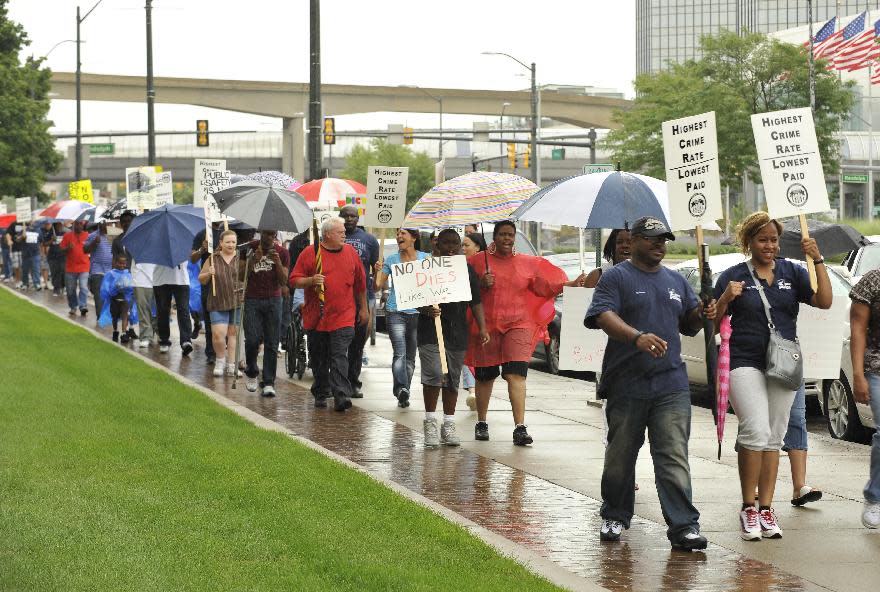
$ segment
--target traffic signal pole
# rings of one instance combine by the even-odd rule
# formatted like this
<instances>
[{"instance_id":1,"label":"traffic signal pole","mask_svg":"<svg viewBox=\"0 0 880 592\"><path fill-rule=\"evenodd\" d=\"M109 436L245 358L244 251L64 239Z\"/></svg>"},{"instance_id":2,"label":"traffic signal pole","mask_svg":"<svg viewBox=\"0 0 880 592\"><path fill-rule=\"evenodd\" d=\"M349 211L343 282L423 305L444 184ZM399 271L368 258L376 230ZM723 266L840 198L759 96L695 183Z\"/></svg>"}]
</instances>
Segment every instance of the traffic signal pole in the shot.
<instances>
[{"instance_id":1,"label":"traffic signal pole","mask_svg":"<svg viewBox=\"0 0 880 592\"><path fill-rule=\"evenodd\" d=\"M308 180L313 180L321 177L322 143L322 123L320 52L320 0L310 0L310 43L309 122L308 153L309 169Z\"/></svg>"}]
</instances>

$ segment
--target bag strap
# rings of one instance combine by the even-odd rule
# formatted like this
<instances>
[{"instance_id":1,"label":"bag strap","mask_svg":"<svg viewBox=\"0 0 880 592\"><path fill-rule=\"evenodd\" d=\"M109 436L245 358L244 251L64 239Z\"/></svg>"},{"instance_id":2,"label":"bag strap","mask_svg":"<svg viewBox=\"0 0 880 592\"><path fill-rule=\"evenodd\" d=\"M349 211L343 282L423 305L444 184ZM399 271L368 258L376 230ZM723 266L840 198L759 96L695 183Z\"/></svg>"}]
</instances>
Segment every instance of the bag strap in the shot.
<instances>
[{"instance_id":1,"label":"bag strap","mask_svg":"<svg viewBox=\"0 0 880 592\"><path fill-rule=\"evenodd\" d=\"M764 291L761 281L756 272L750 260L746 260L746 264L754 281L763 305L765 313L768 323L768 327L772 333L775 333L775 326L772 320L771 311L771 307Z\"/></svg>"}]
</instances>

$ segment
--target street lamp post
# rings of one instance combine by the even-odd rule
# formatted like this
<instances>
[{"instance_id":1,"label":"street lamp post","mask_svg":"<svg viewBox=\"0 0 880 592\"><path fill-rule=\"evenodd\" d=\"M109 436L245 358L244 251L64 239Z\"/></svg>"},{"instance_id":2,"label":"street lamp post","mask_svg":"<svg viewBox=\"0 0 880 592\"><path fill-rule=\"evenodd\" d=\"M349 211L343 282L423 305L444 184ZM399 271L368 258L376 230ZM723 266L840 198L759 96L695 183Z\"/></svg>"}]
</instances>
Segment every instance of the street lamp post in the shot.
<instances>
[{"instance_id":1,"label":"street lamp post","mask_svg":"<svg viewBox=\"0 0 880 592\"><path fill-rule=\"evenodd\" d=\"M506 108L512 104L508 102L503 102L502 107L499 119L499 139L502 140L499 144L500 144L500 151L501 155L500 168L501 172L504 172L504 151L503 134L503 122L504 112Z\"/></svg>"},{"instance_id":2,"label":"street lamp post","mask_svg":"<svg viewBox=\"0 0 880 592\"><path fill-rule=\"evenodd\" d=\"M151 18L152 0L146 0L145 10L146 12L146 46L147 56L146 90L147 112L148 140L148 165L152 166L156 164L155 127L154 111L155 93L153 73L152 42L152 20Z\"/></svg>"},{"instance_id":3,"label":"street lamp post","mask_svg":"<svg viewBox=\"0 0 880 592\"><path fill-rule=\"evenodd\" d=\"M82 159L81 106L81 73L80 28L81 24L95 9L104 0L98 0L84 16L80 17L80 9L77 5L76 18L76 43L77 47L76 58L76 71L75 80L76 102L76 137L75 160L75 179L80 180L82 176Z\"/></svg>"},{"instance_id":4,"label":"street lamp post","mask_svg":"<svg viewBox=\"0 0 880 592\"><path fill-rule=\"evenodd\" d=\"M420 87L414 86L412 87L417 89L430 98L438 102L439 108L439 135L440 137L438 151L438 160L443 161L443 106L442 97L437 97Z\"/></svg>"}]
</instances>

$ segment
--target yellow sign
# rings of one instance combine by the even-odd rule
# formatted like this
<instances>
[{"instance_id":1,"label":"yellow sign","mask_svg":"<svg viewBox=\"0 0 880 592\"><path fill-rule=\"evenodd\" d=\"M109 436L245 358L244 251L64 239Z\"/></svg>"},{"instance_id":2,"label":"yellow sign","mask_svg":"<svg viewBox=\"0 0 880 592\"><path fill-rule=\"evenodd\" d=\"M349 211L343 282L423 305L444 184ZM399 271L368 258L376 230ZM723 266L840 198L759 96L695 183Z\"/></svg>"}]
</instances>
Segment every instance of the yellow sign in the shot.
<instances>
[{"instance_id":1,"label":"yellow sign","mask_svg":"<svg viewBox=\"0 0 880 592\"><path fill-rule=\"evenodd\" d=\"M94 204L94 200L92 188L92 184L90 179L86 179L84 180L69 182L69 195L71 200L76 200Z\"/></svg>"}]
</instances>

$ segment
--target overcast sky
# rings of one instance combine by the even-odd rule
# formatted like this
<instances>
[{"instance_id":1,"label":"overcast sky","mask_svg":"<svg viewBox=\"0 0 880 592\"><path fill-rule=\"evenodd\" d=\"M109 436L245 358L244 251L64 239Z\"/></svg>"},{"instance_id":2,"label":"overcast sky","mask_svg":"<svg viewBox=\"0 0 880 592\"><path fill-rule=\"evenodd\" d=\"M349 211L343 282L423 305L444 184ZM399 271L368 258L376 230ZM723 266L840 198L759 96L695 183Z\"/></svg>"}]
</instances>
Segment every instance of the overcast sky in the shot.
<instances>
[{"instance_id":1,"label":"overcast sky","mask_svg":"<svg viewBox=\"0 0 880 592\"><path fill-rule=\"evenodd\" d=\"M350 0L322 0L321 5L322 29L322 78L325 83L400 85L477 89L525 89L529 83L526 70L505 57L480 55L482 51L506 52L527 63L536 61L539 84L565 84L616 88L631 97L635 66L634 2L598 0L535 1L448 0L438 3L404 0L357 2ZM163 76L309 82L309 0L153 0L154 75ZM145 0L104 0L82 24L82 69L91 73L145 75ZM59 41L76 38L76 0L10 0L10 17L23 25L32 42L27 52L43 56ZM192 129L196 118L210 118L212 129L281 130L280 120L193 107L156 104L157 130ZM146 130L146 105L83 102L83 130ZM336 128L384 127L388 122L431 127L437 120L429 115L384 114L340 117ZM65 43L52 50L46 62L54 71L75 71L75 43ZM50 115L59 130L75 130L75 102L55 100ZM468 125L469 117L448 116L445 126ZM96 0L81 0L82 15L93 6Z\"/></svg>"}]
</instances>

